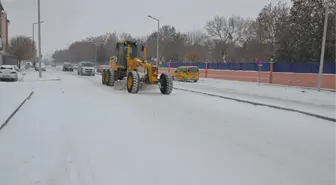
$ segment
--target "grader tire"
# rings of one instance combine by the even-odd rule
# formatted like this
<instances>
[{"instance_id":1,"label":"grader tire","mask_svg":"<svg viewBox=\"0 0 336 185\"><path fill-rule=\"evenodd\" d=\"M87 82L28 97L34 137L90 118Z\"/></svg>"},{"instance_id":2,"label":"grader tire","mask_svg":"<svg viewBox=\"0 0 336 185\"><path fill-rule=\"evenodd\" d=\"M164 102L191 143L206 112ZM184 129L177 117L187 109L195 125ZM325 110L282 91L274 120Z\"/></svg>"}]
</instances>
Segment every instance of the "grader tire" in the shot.
<instances>
[{"instance_id":1,"label":"grader tire","mask_svg":"<svg viewBox=\"0 0 336 185\"><path fill-rule=\"evenodd\" d=\"M108 70L107 75L108 73L107 81L107 85L110 86L114 86L115 78L114 71L112 70Z\"/></svg>"},{"instance_id":2,"label":"grader tire","mask_svg":"<svg viewBox=\"0 0 336 185\"><path fill-rule=\"evenodd\" d=\"M101 77L102 75L102 84L105 85L106 84L105 77L106 73L105 75L105 70L103 70L102 73Z\"/></svg>"},{"instance_id":3,"label":"grader tire","mask_svg":"<svg viewBox=\"0 0 336 185\"><path fill-rule=\"evenodd\" d=\"M162 94L168 95L171 94L171 93L173 89L173 80L171 75L164 73L163 72L160 76L160 80L161 86L160 90Z\"/></svg>"},{"instance_id":4,"label":"grader tire","mask_svg":"<svg viewBox=\"0 0 336 185\"><path fill-rule=\"evenodd\" d=\"M138 92L140 88L140 79L139 75L136 71L132 71L128 73L127 80L127 88L128 92L134 94L138 93Z\"/></svg>"}]
</instances>

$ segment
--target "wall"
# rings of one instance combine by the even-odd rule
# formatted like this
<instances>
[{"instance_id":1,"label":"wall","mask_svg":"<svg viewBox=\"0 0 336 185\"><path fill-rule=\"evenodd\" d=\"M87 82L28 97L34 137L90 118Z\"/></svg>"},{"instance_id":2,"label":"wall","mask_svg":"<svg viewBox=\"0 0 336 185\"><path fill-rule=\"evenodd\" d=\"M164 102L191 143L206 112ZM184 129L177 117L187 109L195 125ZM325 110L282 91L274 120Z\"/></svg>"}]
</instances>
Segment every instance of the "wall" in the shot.
<instances>
[{"instance_id":1,"label":"wall","mask_svg":"<svg viewBox=\"0 0 336 185\"><path fill-rule=\"evenodd\" d=\"M6 12L2 11L1 13L0 11L0 33L2 49L2 53L4 53L4 54L8 52L8 23L7 16Z\"/></svg>"},{"instance_id":2,"label":"wall","mask_svg":"<svg viewBox=\"0 0 336 185\"><path fill-rule=\"evenodd\" d=\"M282 63L274 63L274 67L273 71L276 72L280 72L301 73L318 73L319 69L319 62L299 62L293 63L286 62ZM258 65L254 62L250 62L246 63L227 63L225 64L221 63L215 64L217 63L208 63L208 69L230 70L253 71L257 71L259 70ZM175 62L171 62L171 63L163 65L162 67L168 67L169 64L171 68L175 68L181 66L185 66L192 65L197 66L202 69L206 69L206 63L202 62L198 63L187 63ZM336 63L334 62L325 62L324 64L324 68L323 73L330 74L335 74ZM261 71L270 71L270 64L265 62L261 69Z\"/></svg>"},{"instance_id":3,"label":"wall","mask_svg":"<svg viewBox=\"0 0 336 185\"><path fill-rule=\"evenodd\" d=\"M316 87L317 85L318 74L298 73L275 72L267 71L259 72L255 71L229 70L216 70L210 69L206 70L202 69L200 71L200 78L210 78L227 80L231 80L253 82L270 83L275 84L296 86L309 87ZM331 89L336 89L336 74L324 74L322 82L322 88ZM176 68L159 68L160 72L168 72L172 73Z\"/></svg>"}]
</instances>

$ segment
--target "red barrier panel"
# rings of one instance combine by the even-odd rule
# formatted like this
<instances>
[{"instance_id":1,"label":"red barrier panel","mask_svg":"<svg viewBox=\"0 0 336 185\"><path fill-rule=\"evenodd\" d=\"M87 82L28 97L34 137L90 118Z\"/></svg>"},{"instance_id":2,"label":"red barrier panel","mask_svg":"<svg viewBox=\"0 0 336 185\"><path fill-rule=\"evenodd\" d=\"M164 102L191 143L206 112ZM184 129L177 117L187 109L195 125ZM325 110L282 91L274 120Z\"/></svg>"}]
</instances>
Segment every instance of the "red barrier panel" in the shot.
<instances>
[{"instance_id":1,"label":"red barrier panel","mask_svg":"<svg viewBox=\"0 0 336 185\"><path fill-rule=\"evenodd\" d=\"M269 72L245 71L220 70L208 70L200 69L200 77L206 78L210 78L228 80L242 81L253 82L257 82L260 80L261 83L270 83L275 84L295 86L308 87L317 87L317 74L293 73ZM336 74L324 74L322 78L323 78L322 83L322 88L329 89L336 89ZM159 72L168 72L168 68L159 68ZM171 68L170 72L176 69Z\"/></svg>"}]
</instances>

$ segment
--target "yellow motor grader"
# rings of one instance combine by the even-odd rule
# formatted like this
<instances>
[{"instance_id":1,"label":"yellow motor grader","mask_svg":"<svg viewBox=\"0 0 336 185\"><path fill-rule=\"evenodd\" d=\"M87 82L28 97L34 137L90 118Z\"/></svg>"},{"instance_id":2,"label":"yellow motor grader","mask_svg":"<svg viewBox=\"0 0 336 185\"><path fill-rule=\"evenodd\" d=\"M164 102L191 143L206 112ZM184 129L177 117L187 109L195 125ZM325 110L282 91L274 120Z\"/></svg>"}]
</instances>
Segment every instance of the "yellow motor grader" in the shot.
<instances>
[{"instance_id":1,"label":"yellow motor grader","mask_svg":"<svg viewBox=\"0 0 336 185\"><path fill-rule=\"evenodd\" d=\"M142 44L138 44L135 42L126 40L116 43L117 56L110 57L109 68L102 71L102 84L109 86L114 86L115 82L127 79L126 84L128 92L134 94L138 92L144 84L154 84L158 85L162 94L168 95L172 92L173 88L173 81L171 75L167 73L162 73L158 80L158 66L154 66L146 61L146 48ZM138 57L138 52L140 49L143 53L143 57L142 59Z\"/></svg>"}]
</instances>

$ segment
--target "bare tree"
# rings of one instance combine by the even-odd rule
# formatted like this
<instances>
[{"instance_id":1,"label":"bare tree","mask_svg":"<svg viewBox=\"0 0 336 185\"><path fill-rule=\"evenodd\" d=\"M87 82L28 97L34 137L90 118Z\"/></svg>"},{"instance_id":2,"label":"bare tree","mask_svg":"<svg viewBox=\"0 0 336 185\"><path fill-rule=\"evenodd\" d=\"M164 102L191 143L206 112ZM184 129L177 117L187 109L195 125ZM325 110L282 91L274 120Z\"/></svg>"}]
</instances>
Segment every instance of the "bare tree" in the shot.
<instances>
[{"instance_id":1,"label":"bare tree","mask_svg":"<svg viewBox=\"0 0 336 185\"><path fill-rule=\"evenodd\" d=\"M241 44L245 41L247 40L247 39L250 35L251 29L250 29L253 23L253 20L249 18L245 18L238 16L231 16L228 21L228 32L230 41L235 44Z\"/></svg>"},{"instance_id":2,"label":"bare tree","mask_svg":"<svg viewBox=\"0 0 336 185\"><path fill-rule=\"evenodd\" d=\"M25 36L16 36L10 40L9 48L9 52L10 54L15 56L18 57L18 67L21 68L21 62L22 60L26 60L34 58L36 54L36 49L34 41L30 38Z\"/></svg>"},{"instance_id":3,"label":"bare tree","mask_svg":"<svg viewBox=\"0 0 336 185\"><path fill-rule=\"evenodd\" d=\"M76 42L72 43L69 47L69 50L71 54L73 62L74 61L81 61L85 60L92 61L95 59L96 51L96 47L94 43L87 41L78 41L80 42Z\"/></svg>"},{"instance_id":4,"label":"bare tree","mask_svg":"<svg viewBox=\"0 0 336 185\"><path fill-rule=\"evenodd\" d=\"M289 7L284 3L280 2L275 6L274 7L271 3L265 6L261 11L256 21L258 29L257 32L259 40L264 43L272 43L274 46L276 42L280 37L281 33L282 32L286 29L285 28L287 21L286 21L289 15Z\"/></svg>"},{"instance_id":5,"label":"bare tree","mask_svg":"<svg viewBox=\"0 0 336 185\"><path fill-rule=\"evenodd\" d=\"M234 16L234 15L227 19L224 17L215 16L214 19L207 22L205 28L209 36L214 39L218 40L225 43L231 42L235 44L239 42L242 43L249 33L249 30L253 22L251 19L245 19L239 16Z\"/></svg>"},{"instance_id":6,"label":"bare tree","mask_svg":"<svg viewBox=\"0 0 336 185\"><path fill-rule=\"evenodd\" d=\"M186 44L191 45L204 45L206 42L208 37L203 31L199 30L194 30L194 31L186 33Z\"/></svg>"},{"instance_id":7,"label":"bare tree","mask_svg":"<svg viewBox=\"0 0 336 185\"><path fill-rule=\"evenodd\" d=\"M229 37L229 35L227 27L228 27L227 23L227 19L224 17L215 16L214 19L207 22L205 28L208 34L211 38L220 40L222 42L226 42L226 41Z\"/></svg>"},{"instance_id":8,"label":"bare tree","mask_svg":"<svg viewBox=\"0 0 336 185\"><path fill-rule=\"evenodd\" d=\"M126 40L135 41L135 37L134 39L130 33L122 32L124 33L119 34L118 36L119 40Z\"/></svg>"},{"instance_id":9,"label":"bare tree","mask_svg":"<svg viewBox=\"0 0 336 185\"><path fill-rule=\"evenodd\" d=\"M71 59L71 54L69 50L67 49L63 49L59 50L57 50L52 54L52 58L56 61L54 62L61 62L70 61Z\"/></svg>"},{"instance_id":10,"label":"bare tree","mask_svg":"<svg viewBox=\"0 0 336 185\"><path fill-rule=\"evenodd\" d=\"M106 43L105 47L106 51L106 54L111 57L112 56L116 55L116 44L118 41L117 33L115 32L111 33L107 33L106 36Z\"/></svg>"}]
</instances>

